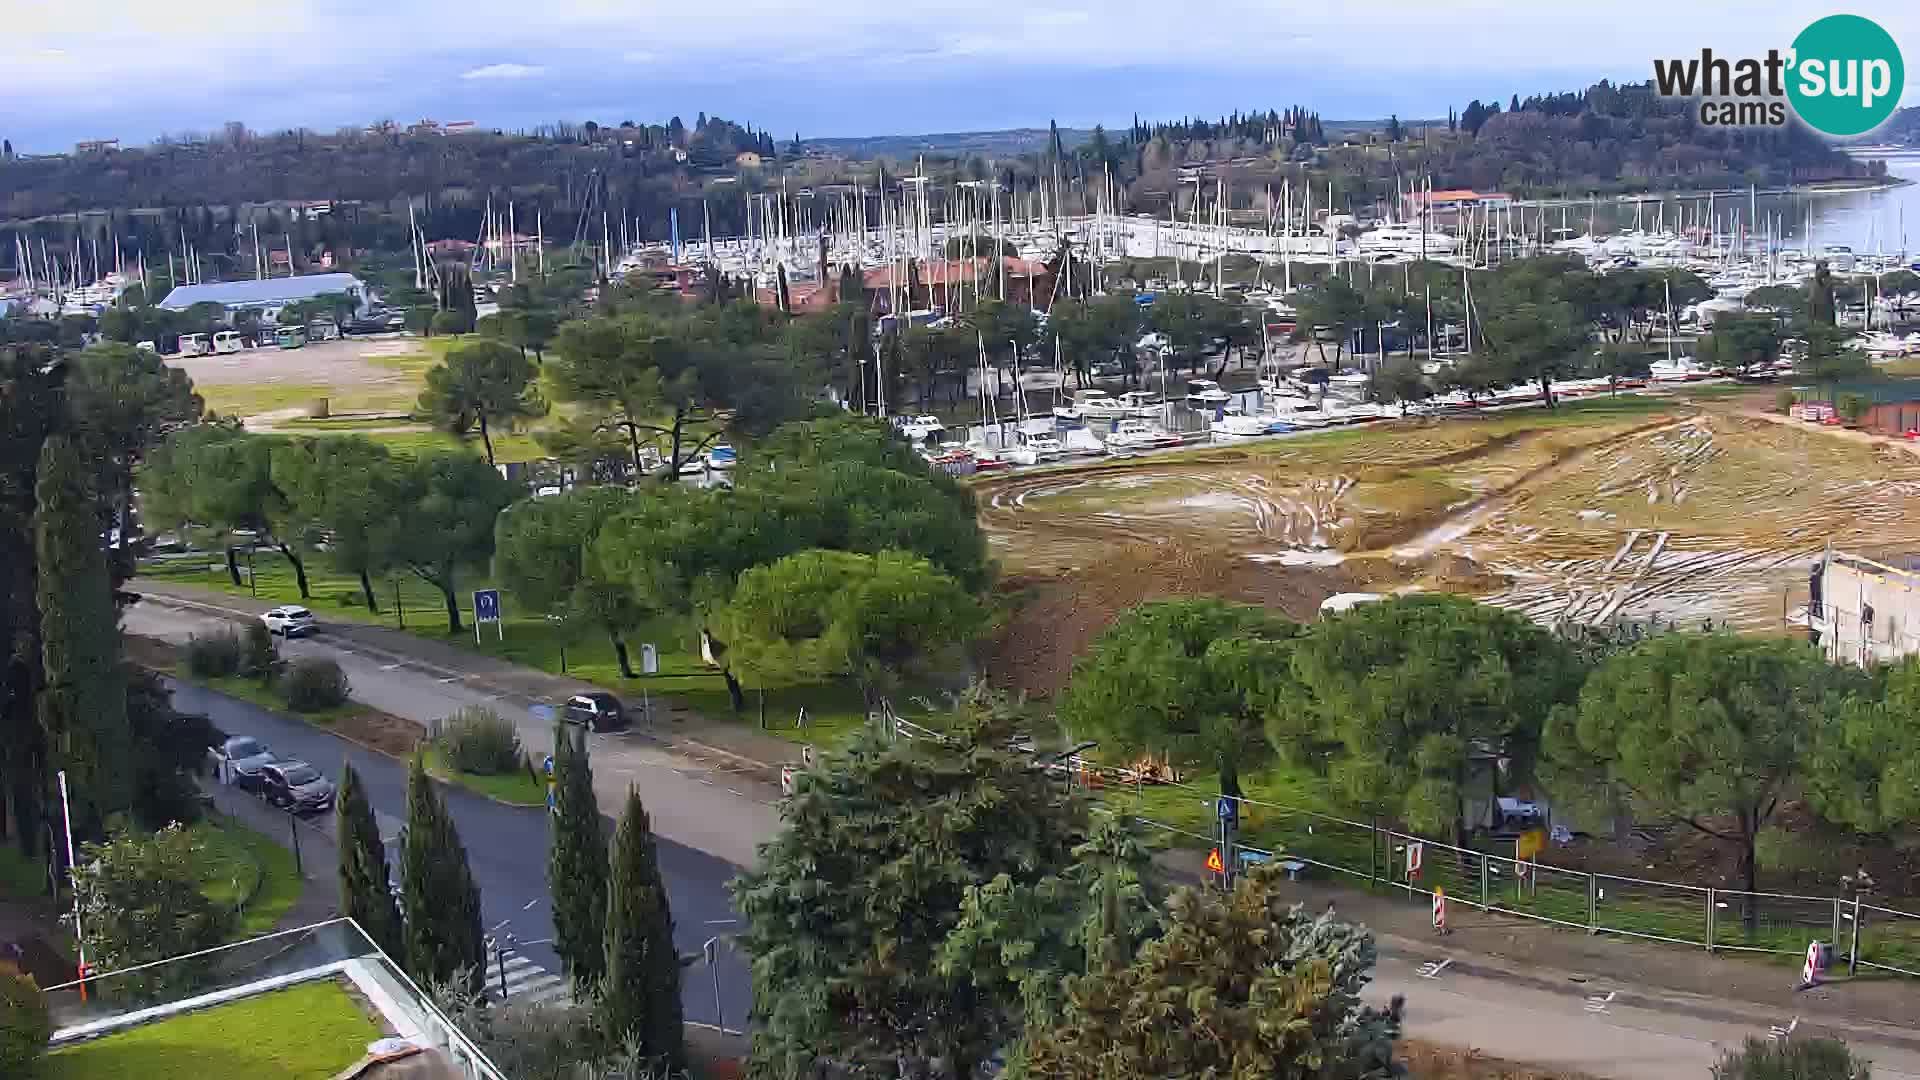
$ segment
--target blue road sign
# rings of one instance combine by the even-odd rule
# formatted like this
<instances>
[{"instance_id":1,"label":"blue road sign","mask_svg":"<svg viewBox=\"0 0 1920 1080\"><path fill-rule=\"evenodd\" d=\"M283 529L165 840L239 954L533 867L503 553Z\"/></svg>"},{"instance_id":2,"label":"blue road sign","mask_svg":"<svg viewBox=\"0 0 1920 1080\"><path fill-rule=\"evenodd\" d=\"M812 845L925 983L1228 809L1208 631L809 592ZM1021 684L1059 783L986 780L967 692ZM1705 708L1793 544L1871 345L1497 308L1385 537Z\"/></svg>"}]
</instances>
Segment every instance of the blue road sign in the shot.
<instances>
[{"instance_id":1,"label":"blue road sign","mask_svg":"<svg viewBox=\"0 0 1920 1080\"><path fill-rule=\"evenodd\" d=\"M480 622L498 622L501 617L501 602L499 590L495 589L476 590L473 595L475 619Z\"/></svg>"},{"instance_id":2,"label":"blue road sign","mask_svg":"<svg viewBox=\"0 0 1920 1080\"><path fill-rule=\"evenodd\" d=\"M1216 802L1217 815L1220 819L1226 821L1237 821L1238 815L1238 800L1222 796Z\"/></svg>"},{"instance_id":3,"label":"blue road sign","mask_svg":"<svg viewBox=\"0 0 1920 1080\"><path fill-rule=\"evenodd\" d=\"M543 760L543 769L546 776L551 779L554 775L554 758L552 754L547 754Z\"/></svg>"}]
</instances>

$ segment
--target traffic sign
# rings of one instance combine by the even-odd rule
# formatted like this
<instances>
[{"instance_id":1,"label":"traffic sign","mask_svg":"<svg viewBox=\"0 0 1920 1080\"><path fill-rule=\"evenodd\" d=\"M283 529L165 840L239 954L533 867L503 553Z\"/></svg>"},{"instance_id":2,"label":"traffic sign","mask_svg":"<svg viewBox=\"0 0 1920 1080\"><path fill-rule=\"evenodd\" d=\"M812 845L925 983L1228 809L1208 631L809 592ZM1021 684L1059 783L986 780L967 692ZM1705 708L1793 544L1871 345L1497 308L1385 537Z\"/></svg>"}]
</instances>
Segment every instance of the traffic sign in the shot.
<instances>
[{"instance_id":1,"label":"traffic sign","mask_svg":"<svg viewBox=\"0 0 1920 1080\"><path fill-rule=\"evenodd\" d=\"M473 594L475 639L478 646L480 639L480 626L485 623L494 623L500 640L504 640L504 626L502 615L500 592L496 589L476 590Z\"/></svg>"},{"instance_id":2,"label":"traffic sign","mask_svg":"<svg viewBox=\"0 0 1920 1080\"><path fill-rule=\"evenodd\" d=\"M802 748L802 761L803 767L811 768L814 763L815 753L813 746L809 744L805 744Z\"/></svg>"},{"instance_id":3,"label":"traffic sign","mask_svg":"<svg viewBox=\"0 0 1920 1080\"><path fill-rule=\"evenodd\" d=\"M1818 984L1819 974L1822 967L1823 951L1821 943L1813 940L1808 947L1802 973L1802 987L1810 987Z\"/></svg>"},{"instance_id":4,"label":"traffic sign","mask_svg":"<svg viewBox=\"0 0 1920 1080\"><path fill-rule=\"evenodd\" d=\"M546 776L550 779L554 777L555 773L555 760L553 754L547 754L543 760L542 768Z\"/></svg>"},{"instance_id":5,"label":"traffic sign","mask_svg":"<svg viewBox=\"0 0 1920 1080\"><path fill-rule=\"evenodd\" d=\"M795 772L792 766L788 765L781 768L780 781L783 796L793 796L795 789Z\"/></svg>"},{"instance_id":6,"label":"traffic sign","mask_svg":"<svg viewBox=\"0 0 1920 1080\"><path fill-rule=\"evenodd\" d=\"M651 643L646 643L641 646L642 673L646 675L655 675L659 673L659 659L657 647Z\"/></svg>"},{"instance_id":7,"label":"traffic sign","mask_svg":"<svg viewBox=\"0 0 1920 1080\"><path fill-rule=\"evenodd\" d=\"M1406 848L1407 872L1407 877L1410 881L1418 878L1422 867L1423 855L1423 844L1419 842L1409 842Z\"/></svg>"},{"instance_id":8,"label":"traffic sign","mask_svg":"<svg viewBox=\"0 0 1920 1080\"><path fill-rule=\"evenodd\" d=\"M1225 873L1225 864L1220 849L1216 847L1211 850L1206 861L1206 868L1212 873Z\"/></svg>"},{"instance_id":9,"label":"traffic sign","mask_svg":"<svg viewBox=\"0 0 1920 1080\"><path fill-rule=\"evenodd\" d=\"M1546 846L1547 837L1544 830L1536 828L1525 831L1516 838L1516 860L1534 860Z\"/></svg>"},{"instance_id":10,"label":"traffic sign","mask_svg":"<svg viewBox=\"0 0 1920 1080\"><path fill-rule=\"evenodd\" d=\"M1447 933L1446 920L1446 897L1442 888L1436 886L1432 898L1432 925L1436 931L1443 934Z\"/></svg>"},{"instance_id":11,"label":"traffic sign","mask_svg":"<svg viewBox=\"0 0 1920 1080\"><path fill-rule=\"evenodd\" d=\"M1222 795L1216 801L1216 808L1218 819L1227 822L1236 822L1239 815L1238 799Z\"/></svg>"}]
</instances>

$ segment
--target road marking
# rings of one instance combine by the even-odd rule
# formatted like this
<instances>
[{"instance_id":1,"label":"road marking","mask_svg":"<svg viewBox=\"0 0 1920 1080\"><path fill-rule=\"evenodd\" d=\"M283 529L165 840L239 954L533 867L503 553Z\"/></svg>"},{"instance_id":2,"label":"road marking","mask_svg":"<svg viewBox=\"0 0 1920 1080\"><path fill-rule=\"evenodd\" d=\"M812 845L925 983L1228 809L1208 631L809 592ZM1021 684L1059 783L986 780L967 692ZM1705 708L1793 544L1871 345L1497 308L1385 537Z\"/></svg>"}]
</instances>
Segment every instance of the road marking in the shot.
<instances>
[{"instance_id":1,"label":"road marking","mask_svg":"<svg viewBox=\"0 0 1920 1080\"><path fill-rule=\"evenodd\" d=\"M1418 969L1418 975L1423 978L1436 979L1452 962L1452 958L1447 958L1440 961L1421 965Z\"/></svg>"},{"instance_id":2,"label":"road marking","mask_svg":"<svg viewBox=\"0 0 1920 1080\"><path fill-rule=\"evenodd\" d=\"M380 670L387 671L392 671L400 668L402 665L398 663L381 665Z\"/></svg>"},{"instance_id":3,"label":"road marking","mask_svg":"<svg viewBox=\"0 0 1920 1080\"><path fill-rule=\"evenodd\" d=\"M508 954L503 965L497 949L490 949L487 954L485 988L489 994L500 994L504 983L504 997L530 1003L554 1002L564 1004L571 1003L572 993L568 980L517 954Z\"/></svg>"},{"instance_id":4,"label":"road marking","mask_svg":"<svg viewBox=\"0 0 1920 1080\"><path fill-rule=\"evenodd\" d=\"M1616 992L1610 991L1603 995L1596 994L1588 996L1584 1005L1585 1011L1593 1013L1608 1013L1608 1006L1615 998Z\"/></svg>"}]
</instances>

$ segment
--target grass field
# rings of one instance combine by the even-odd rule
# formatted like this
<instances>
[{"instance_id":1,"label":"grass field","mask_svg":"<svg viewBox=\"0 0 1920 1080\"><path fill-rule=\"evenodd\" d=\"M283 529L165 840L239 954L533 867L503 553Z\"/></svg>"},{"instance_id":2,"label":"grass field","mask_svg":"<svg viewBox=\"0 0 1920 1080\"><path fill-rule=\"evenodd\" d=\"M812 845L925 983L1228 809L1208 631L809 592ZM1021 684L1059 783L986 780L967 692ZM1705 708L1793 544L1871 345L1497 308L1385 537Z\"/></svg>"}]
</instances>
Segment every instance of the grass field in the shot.
<instances>
[{"instance_id":1,"label":"grass field","mask_svg":"<svg viewBox=\"0 0 1920 1080\"><path fill-rule=\"evenodd\" d=\"M206 860L201 891L218 903L239 906L241 920L235 931L235 938L253 937L268 932L298 898L303 887L292 853L273 839L217 814L191 827L191 832L204 846Z\"/></svg>"},{"instance_id":2,"label":"grass field","mask_svg":"<svg viewBox=\"0 0 1920 1080\"><path fill-rule=\"evenodd\" d=\"M437 747L430 745L424 749L427 770L433 776L459 785L502 802L519 806L544 806L546 801L546 783L520 769L497 775L486 775L461 771L451 765Z\"/></svg>"},{"instance_id":3,"label":"grass field","mask_svg":"<svg viewBox=\"0 0 1920 1080\"><path fill-rule=\"evenodd\" d=\"M43 1080L201 1080L209 1075L282 1078L286 1080L326 1080L363 1057L366 1046L383 1032L338 984L330 981L306 984L201 1011L184 1014L59 1050L43 1059L37 1075Z\"/></svg>"}]
</instances>

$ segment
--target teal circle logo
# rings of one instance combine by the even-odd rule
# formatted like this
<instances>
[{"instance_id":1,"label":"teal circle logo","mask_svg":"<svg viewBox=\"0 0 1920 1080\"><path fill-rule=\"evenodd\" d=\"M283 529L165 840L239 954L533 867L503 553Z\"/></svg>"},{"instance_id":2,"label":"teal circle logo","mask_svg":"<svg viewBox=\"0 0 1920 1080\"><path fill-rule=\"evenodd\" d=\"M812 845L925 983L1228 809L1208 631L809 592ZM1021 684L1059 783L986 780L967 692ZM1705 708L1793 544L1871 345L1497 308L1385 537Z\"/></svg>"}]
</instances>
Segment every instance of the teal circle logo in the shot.
<instances>
[{"instance_id":1,"label":"teal circle logo","mask_svg":"<svg viewBox=\"0 0 1920 1080\"><path fill-rule=\"evenodd\" d=\"M1891 36L1875 22L1857 15L1831 15L1813 22L1794 39L1787 81L1787 95L1797 115L1814 130L1833 136L1852 136L1868 132L1883 123L1897 107L1906 86L1901 52Z\"/></svg>"}]
</instances>

